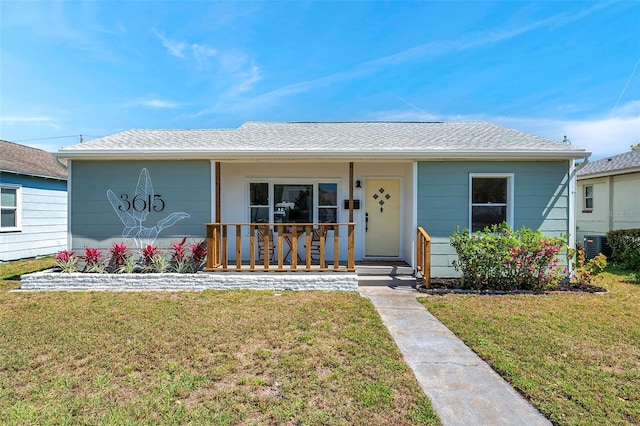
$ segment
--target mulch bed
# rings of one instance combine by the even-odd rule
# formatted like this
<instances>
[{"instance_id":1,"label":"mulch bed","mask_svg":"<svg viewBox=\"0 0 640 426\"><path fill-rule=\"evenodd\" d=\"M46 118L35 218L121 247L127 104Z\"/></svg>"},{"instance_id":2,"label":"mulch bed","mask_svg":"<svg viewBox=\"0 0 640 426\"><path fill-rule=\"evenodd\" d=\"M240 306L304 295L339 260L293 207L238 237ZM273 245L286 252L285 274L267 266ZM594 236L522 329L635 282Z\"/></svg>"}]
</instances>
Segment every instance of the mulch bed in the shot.
<instances>
[{"instance_id":1,"label":"mulch bed","mask_svg":"<svg viewBox=\"0 0 640 426\"><path fill-rule=\"evenodd\" d=\"M543 294L561 292L574 292L597 293L605 293L609 291L605 288L584 283L561 282L556 286L548 289L542 292L536 292L528 290L515 290L511 291L489 290L477 290L469 288L465 288L461 283L460 278L432 278L430 287L428 288L418 282L416 288L420 292L430 294L463 293L474 294Z\"/></svg>"}]
</instances>

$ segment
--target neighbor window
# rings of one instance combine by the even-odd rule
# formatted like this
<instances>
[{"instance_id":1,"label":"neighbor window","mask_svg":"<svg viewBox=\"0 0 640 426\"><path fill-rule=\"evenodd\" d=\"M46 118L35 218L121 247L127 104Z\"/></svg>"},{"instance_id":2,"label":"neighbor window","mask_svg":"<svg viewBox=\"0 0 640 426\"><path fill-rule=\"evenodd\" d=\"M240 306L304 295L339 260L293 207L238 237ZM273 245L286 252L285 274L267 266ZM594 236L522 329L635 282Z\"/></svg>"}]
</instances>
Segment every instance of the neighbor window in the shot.
<instances>
[{"instance_id":1,"label":"neighbor window","mask_svg":"<svg viewBox=\"0 0 640 426\"><path fill-rule=\"evenodd\" d=\"M292 180L291 182L249 182L249 200L250 222L255 223L265 222L278 223L337 223L338 213L338 184L334 182L320 182L298 183Z\"/></svg>"},{"instance_id":2,"label":"neighbor window","mask_svg":"<svg viewBox=\"0 0 640 426\"><path fill-rule=\"evenodd\" d=\"M584 210L587 211L591 211L593 208L593 185L587 185L585 186L584 187Z\"/></svg>"},{"instance_id":3,"label":"neighbor window","mask_svg":"<svg viewBox=\"0 0 640 426\"><path fill-rule=\"evenodd\" d=\"M512 202L511 185L512 175L471 175L471 187L470 196L471 200L470 219L470 227L472 232L481 231L486 227L504 222L511 223L510 210Z\"/></svg>"},{"instance_id":4,"label":"neighbor window","mask_svg":"<svg viewBox=\"0 0 640 426\"><path fill-rule=\"evenodd\" d=\"M4 231L19 230L20 226L20 187L8 186L2 186L0 189L0 230Z\"/></svg>"}]
</instances>

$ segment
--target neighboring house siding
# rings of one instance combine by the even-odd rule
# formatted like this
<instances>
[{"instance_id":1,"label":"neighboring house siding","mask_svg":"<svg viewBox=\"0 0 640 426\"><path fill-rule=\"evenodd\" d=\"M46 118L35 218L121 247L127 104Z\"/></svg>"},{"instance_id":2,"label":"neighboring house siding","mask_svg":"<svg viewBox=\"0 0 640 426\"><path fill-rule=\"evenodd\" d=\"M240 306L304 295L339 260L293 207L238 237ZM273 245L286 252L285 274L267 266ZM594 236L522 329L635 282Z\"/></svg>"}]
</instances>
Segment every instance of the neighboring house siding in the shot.
<instances>
[{"instance_id":1,"label":"neighboring house siding","mask_svg":"<svg viewBox=\"0 0 640 426\"><path fill-rule=\"evenodd\" d=\"M21 231L0 232L0 261L6 261L39 256L49 255L66 248L67 240L67 185L66 181L6 173L1 173L0 178L0 183L21 185Z\"/></svg>"},{"instance_id":2,"label":"neighboring house siding","mask_svg":"<svg viewBox=\"0 0 640 426\"><path fill-rule=\"evenodd\" d=\"M469 197L469 174L474 173L513 173L514 184L513 195L513 228L527 227L540 230L551 237L569 233L569 180L568 175L569 165L567 161L538 162L420 162L418 166L418 178L417 223L428 232L432 239L432 276L437 277L446 277L455 276L456 272L451 265L456 258L455 250L449 245L449 238L458 226L462 229L469 227L470 202Z\"/></svg>"},{"instance_id":3,"label":"neighboring house siding","mask_svg":"<svg viewBox=\"0 0 640 426\"><path fill-rule=\"evenodd\" d=\"M621 229L640 228L640 173L625 174L594 178L584 178L578 181L577 190L577 209L576 218L578 242L582 242L586 235L605 235L609 230ZM593 186L593 208L590 213L584 210L584 196L585 186Z\"/></svg>"},{"instance_id":4,"label":"neighboring house siding","mask_svg":"<svg viewBox=\"0 0 640 426\"><path fill-rule=\"evenodd\" d=\"M153 244L164 250L168 249L172 241L187 237L197 239L205 239L205 228L204 224L211 221L211 163L207 161L86 161L74 160L71 164L71 217L72 249L80 252L86 246L107 249L114 243L125 242L131 249L136 249L136 241L133 237L140 227L152 229L159 223L173 213L182 212L187 213L189 217L177 221L173 224L161 230ZM143 220L136 220L137 228L132 231L129 239L123 236L124 225L106 196L109 189L118 197L125 193L131 202L135 196L141 170L147 168L154 192L164 203L164 209L160 211L150 211ZM140 237L137 242L143 245L145 239Z\"/></svg>"}]
</instances>

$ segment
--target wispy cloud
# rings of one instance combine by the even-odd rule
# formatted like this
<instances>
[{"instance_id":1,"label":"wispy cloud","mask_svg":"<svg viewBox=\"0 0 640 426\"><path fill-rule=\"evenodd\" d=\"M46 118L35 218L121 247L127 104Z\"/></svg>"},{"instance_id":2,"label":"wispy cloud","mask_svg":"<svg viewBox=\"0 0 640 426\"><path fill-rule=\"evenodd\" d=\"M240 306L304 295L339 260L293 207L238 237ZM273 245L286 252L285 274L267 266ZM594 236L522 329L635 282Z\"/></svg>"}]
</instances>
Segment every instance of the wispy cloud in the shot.
<instances>
[{"instance_id":1,"label":"wispy cloud","mask_svg":"<svg viewBox=\"0 0 640 426\"><path fill-rule=\"evenodd\" d=\"M49 122L53 122L55 118L44 116L0 116L0 122L11 123L28 123Z\"/></svg>"},{"instance_id":2,"label":"wispy cloud","mask_svg":"<svg viewBox=\"0 0 640 426\"><path fill-rule=\"evenodd\" d=\"M177 108L181 106L181 104L176 102L159 99L137 99L125 103L122 107L144 107L164 109L168 109Z\"/></svg>"},{"instance_id":3,"label":"wispy cloud","mask_svg":"<svg viewBox=\"0 0 640 426\"><path fill-rule=\"evenodd\" d=\"M187 46L186 42L180 41L181 42L172 41L168 39L161 33L154 28L153 27L153 31L160 40L169 53L170 54L179 58L184 59L186 54L184 52Z\"/></svg>"},{"instance_id":4,"label":"wispy cloud","mask_svg":"<svg viewBox=\"0 0 640 426\"><path fill-rule=\"evenodd\" d=\"M254 106L272 103L283 97L299 94L345 81L349 81L357 78L374 74L386 68L430 56L439 56L506 41L544 27L549 27L555 29L577 21L611 4L603 1L577 13L565 12L524 25L513 28L496 30L480 34L474 34L461 40L436 41L423 44L392 54L363 62L351 68L314 79L287 85L263 94L255 98L250 102Z\"/></svg>"},{"instance_id":5,"label":"wispy cloud","mask_svg":"<svg viewBox=\"0 0 640 426\"><path fill-rule=\"evenodd\" d=\"M417 109L384 111L373 113L370 118L376 120L399 121L464 121L485 120L541 136L560 142L566 135L573 144L593 153L593 158L596 159L625 152L629 150L630 145L640 142L640 101L633 101L620 106L613 117L607 111L598 115L581 119L564 120L551 117L539 117L535 118L525 117L493 116L482 114L454 115L439 114Z\"/></svg>"},{"instance_id":6,"label":"wispy cloud","mask_svg":"<svg viewBox=\"0 0 640 426\"><path fill-rule=\"evenodd\" d=\"M261 71L260 67L254 65L248 70L239 74L239 82L226 93L230 96L235 96L247 92L253 88L256 84L262 80Z\"/></svg>"}]
</instances>

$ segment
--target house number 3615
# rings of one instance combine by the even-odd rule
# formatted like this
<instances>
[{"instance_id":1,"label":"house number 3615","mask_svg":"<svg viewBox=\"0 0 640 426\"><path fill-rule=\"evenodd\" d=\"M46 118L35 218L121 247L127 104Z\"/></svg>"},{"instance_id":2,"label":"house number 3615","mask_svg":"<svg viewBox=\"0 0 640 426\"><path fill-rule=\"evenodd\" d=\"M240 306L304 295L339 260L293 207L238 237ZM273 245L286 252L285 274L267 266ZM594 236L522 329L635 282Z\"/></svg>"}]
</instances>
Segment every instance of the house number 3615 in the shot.
<instances>
[{"instance_id":1,"label":"house number 3615","mask_svg":"<svg viewBox=\"0 0 640 426\"><path fill-rule=\"evenodd\" d=\"M143 195L139 194L130 200L128 194L121 194L120 197L122 204L117 208L121 211L128 211L132 209L137 212L141 212L145 211L150 212L162 212L165 207L165 203L160 194L150 195Z\"/></svg>"}]
</instances>

